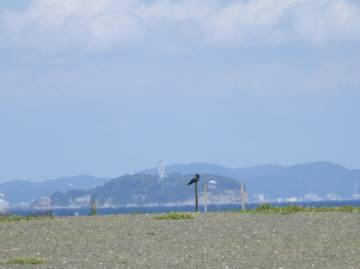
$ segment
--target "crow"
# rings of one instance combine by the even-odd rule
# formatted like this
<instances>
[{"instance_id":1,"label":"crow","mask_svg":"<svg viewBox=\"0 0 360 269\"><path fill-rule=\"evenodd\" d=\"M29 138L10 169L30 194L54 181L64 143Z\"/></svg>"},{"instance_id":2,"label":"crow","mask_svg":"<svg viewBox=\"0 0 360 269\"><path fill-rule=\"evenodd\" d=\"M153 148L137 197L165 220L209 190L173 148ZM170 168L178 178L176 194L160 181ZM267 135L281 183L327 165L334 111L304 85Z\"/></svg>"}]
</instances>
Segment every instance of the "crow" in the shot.
<instances>
[{"instance_id":1,"label":"crow","mask_svg":"<svg viewBox=\"0 0 360 269\"><path fill-rule=\"evenodd\" d=\"M200 179L200 178L199 174L196 174L188 183L188 185L190 185L194 183L199 181Z\"/></svg>"}]
</instances>

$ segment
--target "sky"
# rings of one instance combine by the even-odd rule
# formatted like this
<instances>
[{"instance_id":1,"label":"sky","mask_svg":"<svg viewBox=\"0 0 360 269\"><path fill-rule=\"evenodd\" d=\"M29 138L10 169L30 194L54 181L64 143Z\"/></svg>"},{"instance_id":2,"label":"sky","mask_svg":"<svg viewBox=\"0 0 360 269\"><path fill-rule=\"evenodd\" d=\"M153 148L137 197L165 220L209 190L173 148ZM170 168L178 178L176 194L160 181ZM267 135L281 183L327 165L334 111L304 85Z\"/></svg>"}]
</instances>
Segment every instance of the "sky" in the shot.
<instances>
[{"instance_id":1,"label":"sky","mask_svg":"<svg viewBox=\"0 0 360 269\"><path fill-rule=\"evenodd\" d=\"M289 165L323 160L341 164L350 168L360 168L360 126L358 118L360 114L360 1L348 0L63 0L1 0L0 5L0 182L19 179L36 181L80 174L113 177L155 166L160 159L168 163L210 162L235 167L269 164Z\"/></svg>"}]
</instances>

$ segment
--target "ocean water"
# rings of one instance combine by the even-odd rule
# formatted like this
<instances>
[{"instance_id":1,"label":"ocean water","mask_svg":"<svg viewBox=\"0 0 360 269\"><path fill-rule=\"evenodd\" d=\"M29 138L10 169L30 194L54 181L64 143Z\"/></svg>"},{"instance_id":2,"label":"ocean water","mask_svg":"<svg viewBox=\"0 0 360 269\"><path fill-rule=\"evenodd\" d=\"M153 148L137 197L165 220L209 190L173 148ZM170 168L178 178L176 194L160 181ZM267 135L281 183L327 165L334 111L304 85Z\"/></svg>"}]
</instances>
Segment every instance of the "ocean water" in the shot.
<instances>
[{"instance_id":1,"label":"ocean water","mask_svg":"<svg viewBox=\"0 0 360 269\"><path fill-rule=\"evenodd\" d=\"M141 213L150 214L165 213L174 211L181 212L189 212L194 211L194 206L155 206L153 207L127 207L105 208L97 208L97 215L107 215L128 214ZM348 205L353 206L360 207L360 200L356 200L352 201L333 201L313 202L291 203L270 203L274 206L280 206L280 207L288 205L297 205L305 207L336 207ZM83 208L61 208L52 209L52 214L55 216L87 216L91 208L85 207ZM221 204L223 205L210 204L207 208L209 212L222 212L226 211L239 210L241 209L241 205L237 204ZM7 214L12 214L24 216L32 215L37 214L42 214L38 210L22 209L10 209ZM251 209L255 208L259 206L259 204L247 204L246 208ZM203 212L204 208L200 204L199 208L200 212Z\"/></svg>"}]
</instances>

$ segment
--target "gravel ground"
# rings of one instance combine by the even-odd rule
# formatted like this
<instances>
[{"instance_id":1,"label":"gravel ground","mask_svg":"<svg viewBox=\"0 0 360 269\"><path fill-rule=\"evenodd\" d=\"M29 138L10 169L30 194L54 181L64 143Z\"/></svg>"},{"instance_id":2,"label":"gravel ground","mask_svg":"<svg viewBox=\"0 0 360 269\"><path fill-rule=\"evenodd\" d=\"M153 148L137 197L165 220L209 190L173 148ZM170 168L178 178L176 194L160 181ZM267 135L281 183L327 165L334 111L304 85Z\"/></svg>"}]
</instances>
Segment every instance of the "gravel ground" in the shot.
<instances>
[{"instance_id":1,"label":"gravel ground","mask_svg":"<svg viewBox=\"0 0 360 269\"><path fill-rule=\"evenodd\" d=\"M153 215L133 215L55 218L55 220L41 220L0 223L0 262L16 257L42 257L45 261L44 265L26 266L1 264L0 268L146 268L163 269L168 268L260 268L340 268L360 268L360 214L350 213L300 213L288 215L271 214L263 215L249 215L234 213L212 213L205 215L199 215L189 220L156 220Z\"/></svg>"}]
</instances>

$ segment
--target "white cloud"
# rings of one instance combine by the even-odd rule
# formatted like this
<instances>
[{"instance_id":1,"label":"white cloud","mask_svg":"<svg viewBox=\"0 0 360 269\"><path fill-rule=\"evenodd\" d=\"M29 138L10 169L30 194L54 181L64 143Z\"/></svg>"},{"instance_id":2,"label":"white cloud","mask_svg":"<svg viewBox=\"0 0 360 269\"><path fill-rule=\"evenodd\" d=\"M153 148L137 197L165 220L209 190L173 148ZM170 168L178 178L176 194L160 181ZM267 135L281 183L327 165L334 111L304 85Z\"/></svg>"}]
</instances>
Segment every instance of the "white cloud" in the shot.
<instances>
[{"instance_id":1,"label":"white cloud","mask_svg":"<svg viewBox=\"0 0 360 269\"><path fill-rule=\"evenodd\" d=\"M319 1L306 1L306 4L300 6L293 11L293 28L294 34L298 35L298 37L308 41L308 42L321 44L325 42L334 41L360 41L360 7L359 3L355 4L353 1L339 0L321 0Z\"/></svg>"},{"instance_id":2,"label":"white cloud","mask_svg":"<svg viewBox=\"0 0 360 269\"><path fill-rule=\"evenodd\" d=\"M209 41L222 45L237 45L260 41L267 43L276 43L281 41L284 37L283 29L280 25L283 19L284 14L298 2L293 0L281 1L234 1L211 16L208 19L205 23L206 34Z\"/></svg>"},{"instance_id":3,"label":"white cloud","mask_svg":"<svg viewBox=\"0 0 360 269\"><path fill-rule=\"evenodd\" d=\"M127 0L32 0L31 4L24 11L5 11L0 14L0 32L2 39L1 43L6 46L14 44L18 45L60 49L65 48L96 49L107 49L112 47L149 44L150 41L167 41L171 35L171 42L184 39L188 42L224 47L232 46L267 45L302 43L313 45L323 45L329 42L360 42L360 4L350 0L233 0L229 1L213 0L155 0L151 1Z\"/></svg>"},{"instance_id":4,"label":"white cloud","mask_svg":"<svg viewBox=\"0 0 360 269\"><path fill-rule=\"evenodd\" d=\"M3 30L11 40L17 44L33 45L38 46L51 46L54 48L66 48L105 49L120 45L126 45L136 41L141 34L143 28L140 24L139 18L133 13L138 7L134 1L130 0L124 0L120 1L108 0L33 0L29 8L21 12L4 12L1 17L1 22Z\"/></svg>"}]
</instances>

